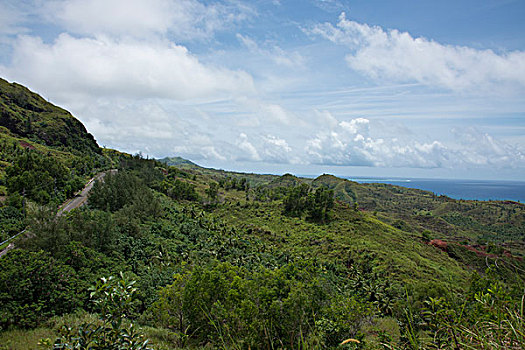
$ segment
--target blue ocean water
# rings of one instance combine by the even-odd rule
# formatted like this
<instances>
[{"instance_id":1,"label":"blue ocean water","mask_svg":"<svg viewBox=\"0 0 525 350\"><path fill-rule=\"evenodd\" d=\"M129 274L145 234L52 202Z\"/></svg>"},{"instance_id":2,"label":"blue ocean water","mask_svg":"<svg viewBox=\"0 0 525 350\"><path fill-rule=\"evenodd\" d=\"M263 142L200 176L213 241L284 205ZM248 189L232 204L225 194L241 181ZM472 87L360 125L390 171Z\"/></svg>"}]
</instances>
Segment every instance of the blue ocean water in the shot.
<instances>
[{"instance_id":1,"label":"blue ocean water","mask_svg":"<svg viewBox=\"0 0 525 350\"><path fill-rule=\"evenodd\" d=\"M384 183L429 191L439 195L445 195L457 199L490 200L510 200L525 203L525 181L476 180L440 179L398 178L360 177L344 177L347 179L361 183Z\"/></svg>"}]
</instances>

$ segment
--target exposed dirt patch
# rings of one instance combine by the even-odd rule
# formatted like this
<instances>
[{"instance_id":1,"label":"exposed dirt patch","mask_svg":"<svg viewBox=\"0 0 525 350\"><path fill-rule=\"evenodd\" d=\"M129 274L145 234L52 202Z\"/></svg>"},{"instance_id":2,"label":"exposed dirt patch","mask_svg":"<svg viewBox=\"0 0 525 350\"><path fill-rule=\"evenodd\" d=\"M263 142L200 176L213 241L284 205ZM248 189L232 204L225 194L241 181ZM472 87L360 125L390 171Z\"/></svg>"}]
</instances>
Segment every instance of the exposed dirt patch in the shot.
<instances>
[{"instance_id":1,"label":"exposed dirt patch","mask_svg":"<svg viewBox=\"0 0 525 350\"><path fill-rule=\"evenodd\" d=\"M19 141L19 145L24 148L29 148L27 149L35 150L35 147L32 145L24 141Z\"/></svg>"},{"instance_id":2,"label":"exposed dirt patch","mask_svg":"<svg viewBox=\"0 0 525 350\"><path fill-rule=\"evenodd\" d=\"M486 251L476 249L475 247L467 245L460 245L470 251L474 252L475 253L479 256L485 257L496 258L499 256L492 254L484 252Z\"/></svg>"},{"instance_id":3,"label":"exposed dirt patch","mask_svg":"<svg viewBox=\"0 0 525 350\"><path fill-rule=\"evenodd\" d=\"M428 244L436 247L446 252L447 251L448 243L444 241L437 239L433 239L435 240L431 240Z\"/></svg>"}]
</instances>

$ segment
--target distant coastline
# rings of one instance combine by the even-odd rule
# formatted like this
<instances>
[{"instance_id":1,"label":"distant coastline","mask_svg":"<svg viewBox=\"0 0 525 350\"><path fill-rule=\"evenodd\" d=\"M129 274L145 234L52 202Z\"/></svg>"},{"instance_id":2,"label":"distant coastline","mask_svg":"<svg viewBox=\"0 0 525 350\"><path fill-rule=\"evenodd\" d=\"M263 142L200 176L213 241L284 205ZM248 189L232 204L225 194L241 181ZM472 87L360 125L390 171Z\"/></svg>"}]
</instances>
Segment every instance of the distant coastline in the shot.
<instances>
[{"instance_id":1,"label":"distant coastline","mask_svg":"<svg viewBox=\"0 0 525 350\"><path fill-rule=\"evenodd\" d=\"M360 183L382 183L423 190L432 192L438 195L445 195L454 199L477 200L487 201L492 200L507 200L525 203L525 181L499 180L479 180L457 179L439 179L417 178L375 177L351 176L343 176L339 175L339 177ZM315 178L315 175L300 175L298 176L309 178Z\"/></svg>"},{"instance_id":2,"label":"distant coastline","mask_svg":"<svg viewBox=\"0 0 525 350\"><path fill-rule=\"evenodd\" d=\"M445 195L455 199L478 200L509 200L525 203L525 181L481 180L443 179L403 178L360 177L342 177L360 183L384 183L429 191L441 195Z\"/></svg>"}]
</instances>

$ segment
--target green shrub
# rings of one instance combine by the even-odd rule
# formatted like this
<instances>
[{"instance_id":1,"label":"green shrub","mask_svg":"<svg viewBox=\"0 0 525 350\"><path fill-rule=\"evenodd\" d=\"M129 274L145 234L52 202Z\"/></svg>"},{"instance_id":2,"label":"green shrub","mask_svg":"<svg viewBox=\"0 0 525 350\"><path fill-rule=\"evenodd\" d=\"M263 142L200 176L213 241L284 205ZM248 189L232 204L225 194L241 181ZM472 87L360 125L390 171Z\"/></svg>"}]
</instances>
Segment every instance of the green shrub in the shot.
<instances>
[{"instance_id":1,"label":"green shrub","mask_svg":"<svg viewBox=\"0 0 525 350\"><path fill-rule=\"evenodd\" d=\"M371 314L370 304L359 301L349 294L335 295L335 287L327 280L319 275L318 269L306 263L293 263L278 269L260 269L254 272L226 263L218 263L211 266L197 266L191 271L176 274L174 282L161 290L160 297L149 310L149 319L158 327L171 328L178 340L178 346L186 346L189 341L198 344L212 343L216 346L240 346L248 348L283 346L289 348L294 347L304 341L332 346L351 336L356 335L364 319Z\"/></svg>"},{"instance_id":2,"label":"green shrub","mask_svg":"<svg viewBox=\"0 0 525 350\"><path fill-rule=\"evenodd\" d=\"M13 326L24 327L34 327L52 316L70 312L81 305L77 292L78 281L75 272L71 267L64 265L44 252L30 252L19 250L14 250L0 258L0 264L2 268L0 272L0 322L0 329L6 329Z\"/></svg>"},{"instance_id":3,"label":"green shrub","mask_svg":"<svg viewBox=\"0 0 525 350\"><path fill-rule=\"evenodd\" d=\"M53 349L82 349L105 350L150 350L147 346L148 342L133 323L126 322L126 318L129 314L130 309L133 302L133 297L136 290L133 286L135 282L127 280L121 273L119 280L113 277L100 279L95 286L91 288L91 297L98 308L100 313L100 322L84 323L75 328L66 325L62 327L60 331L61 335L54 343Z\"/></svg>"}]
</instances>

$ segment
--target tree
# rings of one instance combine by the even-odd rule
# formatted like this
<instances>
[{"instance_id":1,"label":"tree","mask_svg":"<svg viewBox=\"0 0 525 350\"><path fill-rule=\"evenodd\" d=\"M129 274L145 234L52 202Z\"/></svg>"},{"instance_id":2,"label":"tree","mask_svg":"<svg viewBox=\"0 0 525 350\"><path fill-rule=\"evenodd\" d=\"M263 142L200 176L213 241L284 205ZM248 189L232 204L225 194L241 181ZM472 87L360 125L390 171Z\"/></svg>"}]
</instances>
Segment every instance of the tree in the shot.
<instances>
[{"instance_id":1,"label":"tree","mask_svg":"<svg viewBox=\"0 0 525 350\"><path fill-rule=\"evenodd\" d=\"M55 259L45 252L29 252L21 250L13 250L0 259L0 306L0 329L5 329L12 326L27 327L34 327L53 315L61 315L72 311L81 305L77 292L79 283L75 270Z\"/></svg>"},{"instance_id":2,"label":"tree","mask_svg":"<svg viewBox=\"0 0 525 350\"><path fill-rule=\"evenodd\" d=\"M289 190L288 193L283 200L284 208L284 214L294 216L301 217L306 211L309 219L318 222L325 222L328 220L330 211L334 205L334 192L323 187L319 188L313 193L307 184L302 184Z\"/></svg>"},{"instance_id":3,"label":"tree","mask_svg":"<svg viewBox=\"0 0 525 350\"><path fill-rule=\"evenodd\" d=\"M71 177L69 170L66 166L49 155L42 155L35 151L28 150L15 158L12 165L7 170L7 186L9 193L24 193L29 198L41 204L47 204L52 199L58 198L60 201L64 199L63 191L68 181ZM68 187L72 187L70 183Z\"/></svg>"},{"instance_id":4,"label":"tree","mask_svg":"<svg viewBox=\"0 0 525 350\"><path fill-rule=\"evenodd\" d=\"M283 200L284 208L284 213L287 215L300 217L302 215L308 204L308 194L310 191L310 187L306 184L300 184L302 185L291 188L286 196Z\"/></svg>"},{"instance_id":5,"label":"tree","mask_svg":"<svg viewBox=\"0 0 525 350\"><path fill-rule=\"evenodd\" d=\"M315 193L309 195L308 204L308 210L309 218L317 222L326 222L329 218L329 211L333 208L334 204L334 194L333 190L329 190L322 187L317 189Z\"/></svg>"},{"instance_id":6,"label":"tree","mask_svg":"<svg viewBox=\"0 0 525 350\"><path fill-rule=\"evenodd\" d=\"M211 203L216 203L218 198L218 187L219 189L218 183L214 182L210 183L210 184L208 189L206 189L206 193Z\"/></svg>"}]
</instances>

